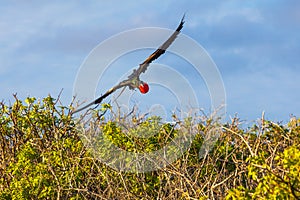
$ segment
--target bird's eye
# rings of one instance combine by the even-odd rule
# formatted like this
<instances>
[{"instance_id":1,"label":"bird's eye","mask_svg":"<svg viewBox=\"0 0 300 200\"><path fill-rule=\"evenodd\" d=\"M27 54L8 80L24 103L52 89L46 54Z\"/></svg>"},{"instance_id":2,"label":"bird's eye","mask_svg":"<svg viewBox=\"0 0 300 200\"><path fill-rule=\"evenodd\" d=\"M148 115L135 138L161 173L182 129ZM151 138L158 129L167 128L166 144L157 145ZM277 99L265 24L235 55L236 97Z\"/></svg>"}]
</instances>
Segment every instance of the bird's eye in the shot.
<instances>
[{"instance_id":1,"label":"bird's eye","mask_svg":"<svg viewBox=\"0 0 300 200\"><path fill-rule=\"evenodd\" d=\"M149 90L149 85L147 83L143 82L139 85L139 88L140 92L144 94L148 92Z\"/></svg>"}]
</instances>

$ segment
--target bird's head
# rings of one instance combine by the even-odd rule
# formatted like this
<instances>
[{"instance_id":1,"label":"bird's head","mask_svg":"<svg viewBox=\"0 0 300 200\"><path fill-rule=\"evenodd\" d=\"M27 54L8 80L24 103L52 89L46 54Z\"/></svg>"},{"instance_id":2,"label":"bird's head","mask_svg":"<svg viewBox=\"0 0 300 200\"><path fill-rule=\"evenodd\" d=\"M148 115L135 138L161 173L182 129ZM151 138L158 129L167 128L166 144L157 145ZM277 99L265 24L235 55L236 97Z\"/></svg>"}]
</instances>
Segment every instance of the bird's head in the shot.
<instances>
[{"instance_id":1,"label":"bird's head","mask_svg":"<svg viewBox=\"0 0 300 200\"><path fill-rule=\"evenodd\" d=\"M133 90L137 88L138 88L141 93L146 94L149 90L149 85L147 83L140 80L139 77L136 77L130 80L129 89Z\"/></svg>"}]
</instances>

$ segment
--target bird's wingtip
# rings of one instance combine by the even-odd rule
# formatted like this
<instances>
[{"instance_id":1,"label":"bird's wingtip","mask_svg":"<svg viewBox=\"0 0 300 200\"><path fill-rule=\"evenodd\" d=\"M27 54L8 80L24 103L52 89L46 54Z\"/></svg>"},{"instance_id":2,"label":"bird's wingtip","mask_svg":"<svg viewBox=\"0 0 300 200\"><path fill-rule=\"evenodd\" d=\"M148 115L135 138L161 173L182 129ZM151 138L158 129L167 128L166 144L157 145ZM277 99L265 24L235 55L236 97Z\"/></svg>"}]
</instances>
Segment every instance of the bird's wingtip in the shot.
<instances>
[{"instance_id":1,"label":"bird's wingtip","mask_svg":"<svg viewBox=\"0 0 300 200\"><path fill-rule=\"evenodd\" d=\"M181 22L181 23L185 23L184 18L185 20L186 13L185 11L182 17Z\"/></svg>"}]
</instances>

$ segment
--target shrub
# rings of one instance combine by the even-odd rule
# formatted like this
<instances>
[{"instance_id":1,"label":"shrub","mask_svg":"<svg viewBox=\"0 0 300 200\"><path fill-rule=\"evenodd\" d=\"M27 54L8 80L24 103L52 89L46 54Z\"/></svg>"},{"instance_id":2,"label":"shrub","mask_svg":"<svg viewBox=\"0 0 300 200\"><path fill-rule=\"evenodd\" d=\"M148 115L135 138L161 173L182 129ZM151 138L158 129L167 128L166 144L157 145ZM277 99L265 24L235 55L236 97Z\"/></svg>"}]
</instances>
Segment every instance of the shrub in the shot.
<instances>
[{"instance_id":1,"label":"shrub","mask_svg":"<svg viewBox=\"0 0 300 200\"><path fill-rule=\"evenodd\" d=\"M116 171L94 157L93 151L85 145L86 139L82 137L82 130L78 124L83 123L85 127L85 131L97 129L103 131L101 137L105 137L113 144L129 152L151 152L159 149L173 140L181 130L176 125L162 122L160 118L155 116L143 117L136 115L130 117L121 117L114 114L109 104L104 104L99 110L95 111L92 119L88 120L72 116L72 105L67 107L59 105L59 101L49 96L40 101L33 98L28 98L23 102L15 97L16 101L10 106L0 102L0 199L148 199L205 199L209 198L244 199L256 198L267 199L273 198L280 199L300 199L300 148L300 120L293 119L286 125L262 119L248 129L241 128L239 118L233 118L231 122L224 124L214 123L211 118L202 117L176 122L187 130L192 130L194 136L192 145L176 161L165 167L156 171L141 173L133 173ZM212 137L215 130L222 130L212 149L199 158L199 152L205 143ZM95 135L87 134L87 139L96 139ZM107 154L107 150L100 145L96 148L103 148L101 153ZM140 132L148 136L143 138L139 137ZM106 119L109 114L110 118Z\"/></svg>"}]
</instances>

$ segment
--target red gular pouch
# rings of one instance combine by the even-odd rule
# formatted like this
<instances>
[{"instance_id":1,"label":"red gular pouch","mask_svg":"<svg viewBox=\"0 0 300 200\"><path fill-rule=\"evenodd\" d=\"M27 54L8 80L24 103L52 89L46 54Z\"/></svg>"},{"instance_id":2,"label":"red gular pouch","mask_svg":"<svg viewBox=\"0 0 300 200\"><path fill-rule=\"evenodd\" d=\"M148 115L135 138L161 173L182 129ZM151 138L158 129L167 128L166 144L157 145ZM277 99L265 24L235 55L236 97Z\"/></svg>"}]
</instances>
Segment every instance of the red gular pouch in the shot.
<instances>
[{"instance_id":1,"label":"red gular pouch","mask_svg":"<svg viewBox=\"0 0 300 200\"><path fill-rule=\"evenodd\" d=\"M149 85L147 83L143 82L141 82L141 85L140 83L139 88L140 92L144 94L148 92L149 90Z\"/></svg>"}]
</instances>

